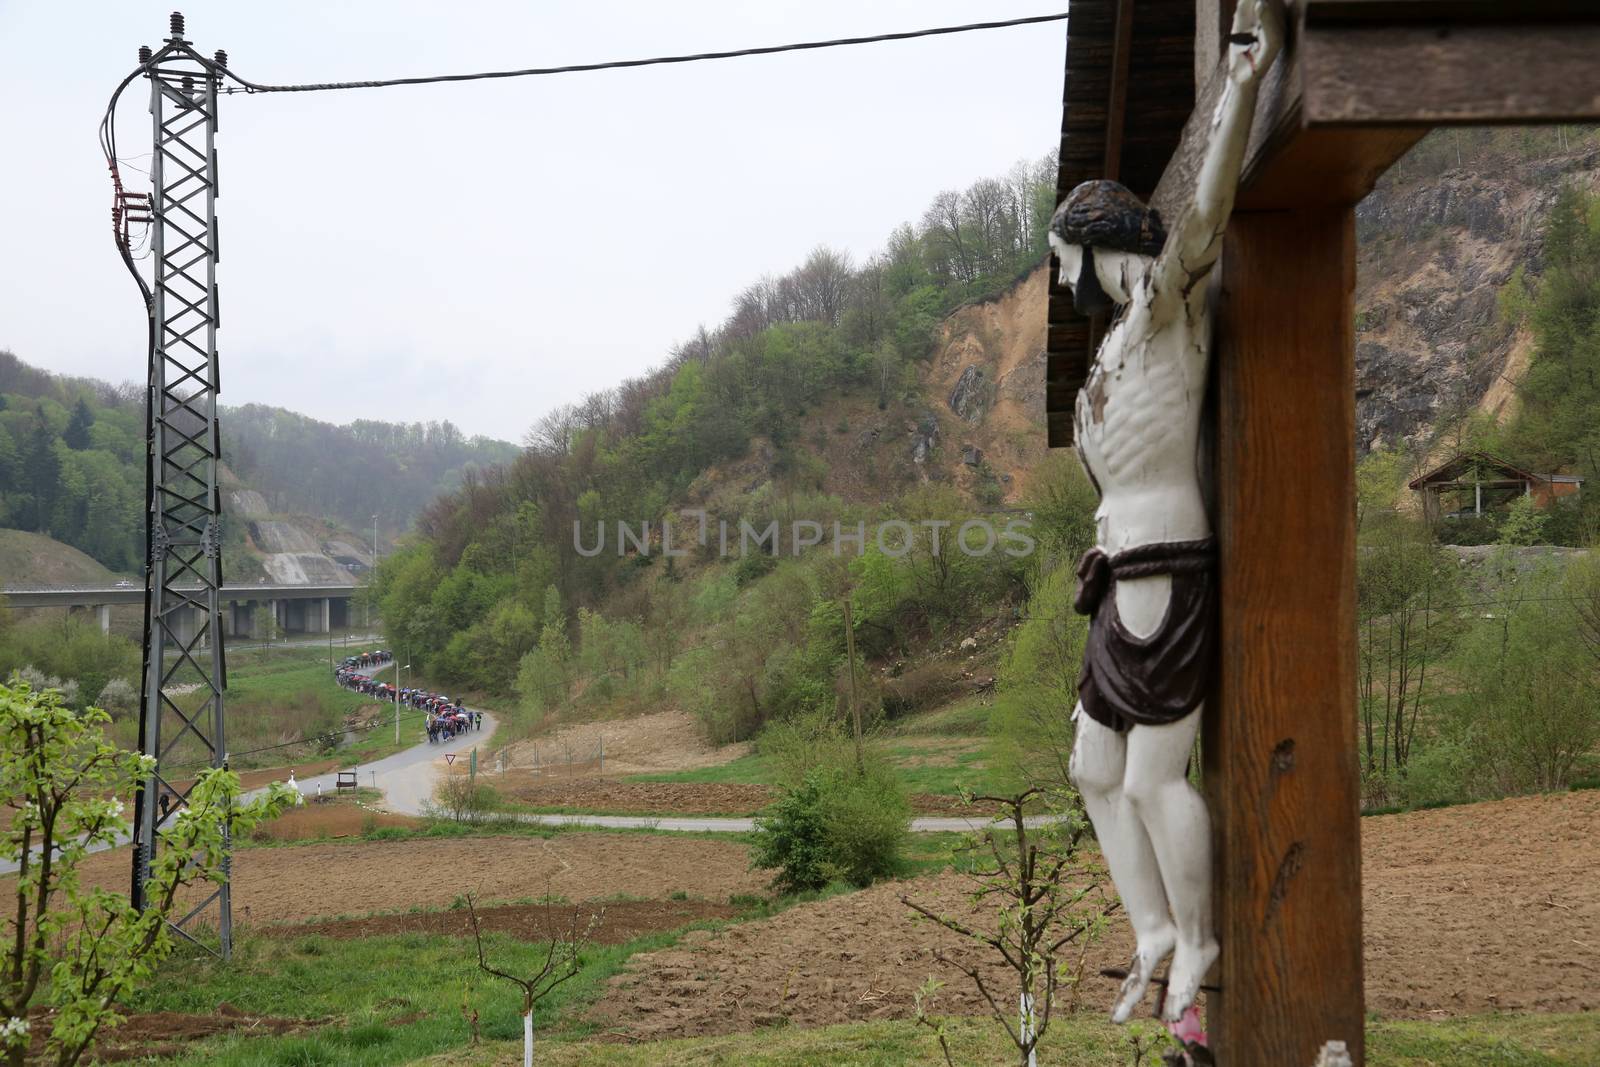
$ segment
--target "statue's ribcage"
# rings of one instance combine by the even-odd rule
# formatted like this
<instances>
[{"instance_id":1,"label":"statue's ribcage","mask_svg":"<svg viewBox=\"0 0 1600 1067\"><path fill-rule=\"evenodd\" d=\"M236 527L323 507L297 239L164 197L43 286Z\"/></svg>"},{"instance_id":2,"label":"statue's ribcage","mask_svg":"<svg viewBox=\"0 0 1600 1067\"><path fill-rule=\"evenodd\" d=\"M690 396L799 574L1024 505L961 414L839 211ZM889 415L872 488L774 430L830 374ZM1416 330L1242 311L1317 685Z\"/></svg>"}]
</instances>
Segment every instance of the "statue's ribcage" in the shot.
<instances>
[{"instance_id":1,"label":"statue's ribcage","mask_svg":"<svg viewBox=\"0 0 1600 1067\"><path fill-rule=\"evenodd\" d=\"M1139 477L1142 468L1167 466L1168 455L1184 438L1191 401L1179 369L1166 361L1147 365L1126 365L1112 372L1096 371L1089 384L1089 403L1079 408L1080 431L1086 435L1089 451L1096 454L1099 462L1093 464L1113 482L1125 482ZM1096 395L1103 393L1103 399L1096 403Z\"/></svg>"}]
</instances>

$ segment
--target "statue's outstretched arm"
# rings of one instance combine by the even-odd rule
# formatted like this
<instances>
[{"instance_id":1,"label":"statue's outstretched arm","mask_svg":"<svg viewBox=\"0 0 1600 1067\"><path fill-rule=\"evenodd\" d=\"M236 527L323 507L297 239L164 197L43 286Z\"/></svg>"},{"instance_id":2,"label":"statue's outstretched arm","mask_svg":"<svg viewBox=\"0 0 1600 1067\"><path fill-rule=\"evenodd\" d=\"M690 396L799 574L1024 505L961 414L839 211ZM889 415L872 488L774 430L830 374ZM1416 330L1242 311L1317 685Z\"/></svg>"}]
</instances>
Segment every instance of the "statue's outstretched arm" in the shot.
<instances>
[{"instance_id":1,"label":"statue's outstretched arm","mask_svg":"<svg viewBox=\"0 0 1600 1067\"><path fill-rule=\"evenodd\" d=\"M1220 254L1222 240L1234 203L1261 81L1281 48L1283 37L1283 0L1239 0L1230 34L1226 61L1227 81L1213 113L1210 137L1197 179L1194 200L1183 210L1155 269L1157 289L1187 295L1194 291L1195 284L1207 275Z\"/></svg>"}]
</instances>

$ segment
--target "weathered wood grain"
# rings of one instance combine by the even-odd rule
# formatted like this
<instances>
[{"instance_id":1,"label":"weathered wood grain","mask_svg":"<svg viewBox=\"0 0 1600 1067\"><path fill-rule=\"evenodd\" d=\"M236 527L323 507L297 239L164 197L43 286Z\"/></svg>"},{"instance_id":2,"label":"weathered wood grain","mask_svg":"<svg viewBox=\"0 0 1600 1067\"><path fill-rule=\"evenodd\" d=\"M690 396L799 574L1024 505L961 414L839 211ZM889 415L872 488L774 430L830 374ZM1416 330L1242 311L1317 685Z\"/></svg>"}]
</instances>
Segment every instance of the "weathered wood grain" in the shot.
<instances>
[{"instance_id":1,"label":"weathered wood grain","mask_svg":"<svg viewBox=\"0 0 1600 1067\"><path fill-rule=\"evenodd\" d=\"M1497 24L1486 22L1357 24L1319 23L1309 26L1302 50L1304 122L1310 126L1490 124L1591 121L1600 118L1600 4L1590 4L1588 21Z\"/></svg>"},{"instance_id":2,"label":"weathered wood grain","mask_svg":"<svg viewBox=\"0 0 1600 1067\"><path fill-rule=\"evenodd\" d=\"M1354 653L1355 542L1354 513L1353 207L1343 206L1291 212L1236 212L1227 235L1217 299L1217 500L1220 549L1221 650L1215 697L1207 702L1204 744L1205 781L1217 845L1217 907L1222 992L1211 1001L1208 1018L1220 1062L1232 1067L1297 1067L1311 1064L1325 1040L1345 1040L1360 1065L1363 1039L1362 930ZM1284 485L1317 484L1313 494L1285 493Z\"/></svg>"},{"instance_id":3,"label":"weathered wood grain","mask_svg":"<svg viewBox=\"0 0 1600 1067\"><path fill-rule=\"evenodd\" d=\"M1347 128L1307 128L1303 118L1304 4L1290 5L1289 42L1261 86L1237 204L1239 210L1282 210L1312 205L1332 206L1356 203L1370 191L1379 176L1427 131L1415 127ZM1213 63L1168 165L1151 200L1170 222L1192 198L1195 181L1208 143L1212 116L1227 80L1220 54ZM1210 15L1203 9L1199 17L1208 24Z\"/></svg>"}]
</instances>

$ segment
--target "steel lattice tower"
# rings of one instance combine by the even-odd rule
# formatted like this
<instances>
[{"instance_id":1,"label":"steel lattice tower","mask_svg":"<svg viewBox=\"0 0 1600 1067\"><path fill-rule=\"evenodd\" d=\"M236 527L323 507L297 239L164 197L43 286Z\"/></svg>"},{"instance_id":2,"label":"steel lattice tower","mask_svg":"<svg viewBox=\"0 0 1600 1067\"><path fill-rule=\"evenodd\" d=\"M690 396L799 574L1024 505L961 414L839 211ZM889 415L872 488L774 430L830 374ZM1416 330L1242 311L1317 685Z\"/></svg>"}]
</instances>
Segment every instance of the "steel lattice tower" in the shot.
<instances>
[{"instance_id":1,"label":"steel lattice tower","mask_svg":"<svg viewBox=\"0 0 1600 1067\"><path fill-rule=\"evenodd\" d=\"M140 724L140 751L156 758L154 773L140 785L135 804L133 892L136 906L144 907L144 888L164 824L180 811L192 786L177 785L203 768L226 765L224 694L226 679L220 612L222 515L218 479L220 440L217 412L218 391L217 182L215 143L221 52L215 62L202 57L184 38L183 16L173 13L170 38L152 55L142 49L153 124L150 316L152 341L147 400L147 457L150 497L147 519L146 626ZM223 957L231 953L231 898L226 881L173 926L193 941L187 926L214 921Z\"/></svg>"}]
</instances>

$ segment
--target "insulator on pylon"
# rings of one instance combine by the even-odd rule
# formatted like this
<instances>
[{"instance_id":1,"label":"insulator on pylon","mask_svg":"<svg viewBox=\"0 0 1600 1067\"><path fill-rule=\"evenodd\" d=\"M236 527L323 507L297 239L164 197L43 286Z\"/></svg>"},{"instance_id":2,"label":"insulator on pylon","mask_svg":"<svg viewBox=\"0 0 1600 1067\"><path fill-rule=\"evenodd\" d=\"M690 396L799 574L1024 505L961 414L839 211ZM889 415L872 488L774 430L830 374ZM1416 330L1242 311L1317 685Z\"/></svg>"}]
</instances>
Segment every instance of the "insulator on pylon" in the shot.
<instances>
[{"instance_id":1,"label":"insulator on pylon","mask_svg":"<svg viewBox=\"0 0 1600 1067\"><path fill-rule=\"evenodd\" d=\"M138 59L141 64L147 64L153 59L153 50L148 46L140 46L138 50Z\"/></svg>"},{"instance_id":2,"label":"insulator on pylon","mask_svg":"<svg viewBox=\"0 0 1600 1067\"><path fill-rule=\"evenodd\" d=\"M222 49L218 49L214 54L214 60L218 66L226 68L228 64L228 53Z\"/></svg>"},{"instance_id":3,"label":"insulator on pylon","mask_svg":"<svg viewBox=\"0 0 1600 1067\"><path fill-rule=\"evenodd\" d=\"M171 13L169 21L172 39L177 40L183 37L185 30L185 19L181 12L175 11Z\"/></svg>"}]
</instances>

